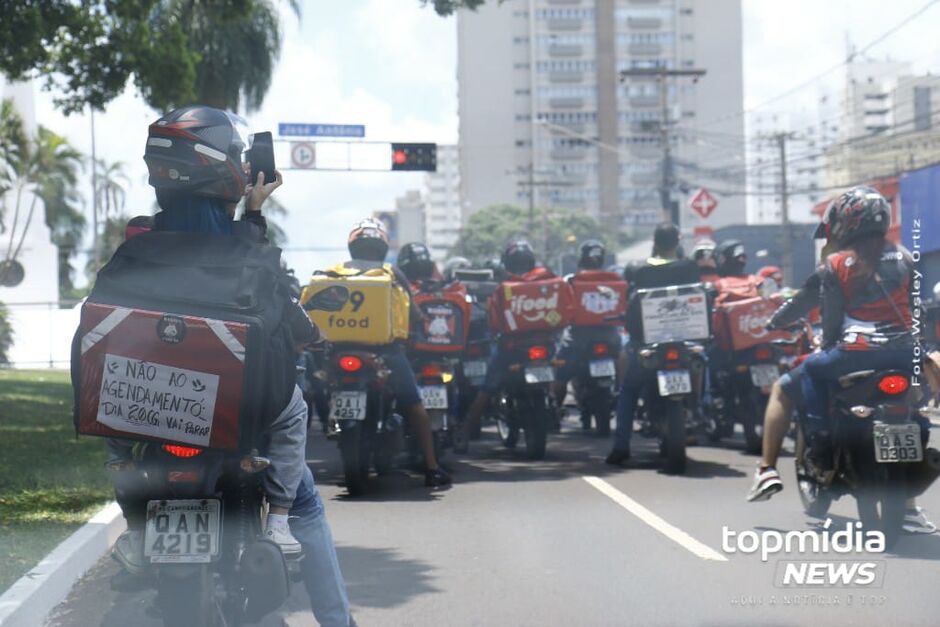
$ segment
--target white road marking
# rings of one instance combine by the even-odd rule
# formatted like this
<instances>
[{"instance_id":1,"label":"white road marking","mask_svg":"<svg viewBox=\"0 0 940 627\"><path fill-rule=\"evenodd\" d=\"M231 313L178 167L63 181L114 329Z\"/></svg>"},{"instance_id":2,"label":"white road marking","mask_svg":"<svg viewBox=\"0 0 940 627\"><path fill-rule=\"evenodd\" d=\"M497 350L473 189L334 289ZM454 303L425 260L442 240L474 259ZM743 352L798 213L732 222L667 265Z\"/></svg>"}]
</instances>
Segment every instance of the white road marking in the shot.
<instances>
[{"instance_id":1,"label":"white road marking","mask_svg":"<svg viewBox=\"0 0 940 627\"><path fill-rule=\"evenodd\" d=\"M700 542L682 530L672 525L601 478L593 476L584 476L583 479L592 486L651 527L695 555L705 560L728 562L728 558L710 547Z\"/></svg>"}]
</instances>

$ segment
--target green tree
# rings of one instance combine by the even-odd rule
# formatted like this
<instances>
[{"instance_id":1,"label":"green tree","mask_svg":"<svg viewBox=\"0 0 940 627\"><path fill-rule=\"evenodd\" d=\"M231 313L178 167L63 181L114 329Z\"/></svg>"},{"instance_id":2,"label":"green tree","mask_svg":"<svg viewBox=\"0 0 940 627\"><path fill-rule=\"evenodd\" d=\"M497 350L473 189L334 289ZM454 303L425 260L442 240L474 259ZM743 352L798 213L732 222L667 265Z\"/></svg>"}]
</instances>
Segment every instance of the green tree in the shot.
<instances>
[{"instance_id":1,"label":"green tree","mask_svg":"<svg viewBox=\"0 0 940 627\"><path fill-rule=\"evenodd\" d=\"M89 106L99 109L119 95L132 77L145 102L161 111L198 101L222 108L236 109L243 103L249 111L258 108L267 92L282 43L278 7L276 0L61 0L6 0L0 13L0 71L14 79L39 77L62 94L55 102L68 114ZM298 0L285 0L298 15Z\"/></svg>"},{"instance_id":2,"label":"green tree","mask_svg":"<svg viewBox=\"0 0 940 627\"><path fill-rule=\"evenodd\" d=\"M14 337L12 326L9 320L9 311L3 303L0 303L0 366L9 365L9 350L12 346Z\"/></svg>"},{"instance_id":3,"label":"green tree","mask_svg":"<svg viewBox=\"0 0 940 627\"><path fill-rule=\"evenodd\" d=\"M617 248L624 243L618 235L606 233L596 220L581 210L558 208L536 209L534 229L530 229L528 210L517 206L504 204L487 207L473 214L461 232L460 237L450 253L479 261L498 257L506 243L513 237L524 237L530 241L543 258L547 252L553 258L576 242L591 238L601 239L610 247Z\"/></svg>"},{"instance_id":4,"label":"green tree","mask_svg":"<svg viewBox=\"0 0 940 627\"><path fill-rule=\"evenodd\" d=\"M433 5L435 11L442 16L447 16L452 14L459 9L464 8L472 10L476 10L480 6L487 0L421 0L422 5ZM498 0L501 3L505 0Z\"/></svg>"},{"instance_id":5,"label":"green tree","mask_svg":"<svg viewBox=\"0 0 940 627\"><path fill-rule=\"evenodd\" d=\"M99 158L95 164L95 194L97 205L97 224L92 225L96 232L95 244L93 251L86 264L86 272L91 279L110 258L113 253L123 241L125 228L128 219L124 212L126 193L125 186L130 182L124 171L124 164L120 162L108 162Z\"/></svg>"}]
</instances>

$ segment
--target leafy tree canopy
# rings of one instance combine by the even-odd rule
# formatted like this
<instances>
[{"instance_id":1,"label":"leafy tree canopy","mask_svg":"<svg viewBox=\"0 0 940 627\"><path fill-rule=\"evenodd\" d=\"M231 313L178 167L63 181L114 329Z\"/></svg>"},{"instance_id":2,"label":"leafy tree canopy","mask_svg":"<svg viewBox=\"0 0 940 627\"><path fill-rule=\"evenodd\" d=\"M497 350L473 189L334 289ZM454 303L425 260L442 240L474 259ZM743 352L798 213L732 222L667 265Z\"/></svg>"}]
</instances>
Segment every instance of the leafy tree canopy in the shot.
<instances>
[{"instance_id":1,"label":"leafy tree canopy","mask_svg":"<svg viewBox=\"0 0 940 627\"><path fill-rule=\"evenodd\" d=\"M451 253L479 261L499 257L506 243L513 237L526 237L543 257L546 251L553 256L571 247L575 243L591 238L603 240L611 249L615 249L624 243L611 234L604 232L602 226L592 217L581 210L558 208L536 209L534 230L529 228L529 210L516 206L503 204L487 207L473 214L469 219Z\"/></svg>"},{"instance_id":2,"label":"leafy tree canopy","mask_svg":"<svg viewBox=\"0 0 940 627\"><path fill-rule=\"evenodd\" d=\"M450 15L459 9L464 8L474 10L486 2L486 0L421 0L422 5L433 5L434 9L439 15L444 16ZM498 0L501 2L504 0Z\"/></svg>"}]
</instances>

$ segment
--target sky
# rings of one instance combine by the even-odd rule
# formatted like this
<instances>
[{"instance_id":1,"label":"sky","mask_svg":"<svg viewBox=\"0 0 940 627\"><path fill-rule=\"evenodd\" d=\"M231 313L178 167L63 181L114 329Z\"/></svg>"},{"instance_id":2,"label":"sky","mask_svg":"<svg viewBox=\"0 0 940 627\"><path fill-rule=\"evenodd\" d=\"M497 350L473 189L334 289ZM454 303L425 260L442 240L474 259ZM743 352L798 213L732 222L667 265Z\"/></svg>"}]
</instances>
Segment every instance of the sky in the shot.
<instances>
[{"instance_id":1,"label":"sky","mask_svg":"<svg viewBox=\"0 0 940 627\"><path fill-rule=\"evenodd\" d=\"M253 130L275 130L278 122L303 122L365 124L368 140L452 143L457 141L456 18L442 18L416 0L305 0L300 20L283 10L284 47L262 110L248 117ZM922 0L743 0L745 107L769 116L778 111L812 110L822 92L841 88L842 74L837 71L788 98L760 108L769 99L839 63L846 57L847 39L860 48L927 3ZM336 260L342 252L304 252L309 248L342 248L352 223L373 211L394 208L394 199L406 190L422 186L422 173L357 173L289 171L277 196L290 212L284 223L289 236L285 254L300 276ZM160 116L137 97L132 86L95 117L98 154L109 161L124 162L128 178L127 213L149 213L154 201L142 157L147 125ZM935 39L940 26L940 4L869 52L869 56L914 61L915 71L940 70L940 48ZM90 128L88 115L61 116L53 107L51 94L37 93L37 121L64 135L83 152L90 152Z\"/></svg>"}]
</instances>

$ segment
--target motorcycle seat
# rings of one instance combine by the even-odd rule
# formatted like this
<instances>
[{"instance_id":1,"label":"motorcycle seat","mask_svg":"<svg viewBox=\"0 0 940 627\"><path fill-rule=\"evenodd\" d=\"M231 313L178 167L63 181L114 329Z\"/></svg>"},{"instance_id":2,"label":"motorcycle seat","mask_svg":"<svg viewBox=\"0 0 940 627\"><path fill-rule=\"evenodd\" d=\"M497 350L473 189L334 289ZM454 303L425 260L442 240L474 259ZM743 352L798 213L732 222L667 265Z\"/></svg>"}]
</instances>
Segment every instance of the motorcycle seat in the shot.
<instances>
[{"instance_id":1,"label":"motorcycle seat","mask_svg":"<svg viewBox=\"0 0 940 627\"><path fill-rule=\"evenodd\" d=\"M860 383L876 374L876 371L872 369L856 371L840 377L838 381L840 386L843 388L847 388Z\"/></svg>"}]
</instances>

